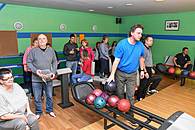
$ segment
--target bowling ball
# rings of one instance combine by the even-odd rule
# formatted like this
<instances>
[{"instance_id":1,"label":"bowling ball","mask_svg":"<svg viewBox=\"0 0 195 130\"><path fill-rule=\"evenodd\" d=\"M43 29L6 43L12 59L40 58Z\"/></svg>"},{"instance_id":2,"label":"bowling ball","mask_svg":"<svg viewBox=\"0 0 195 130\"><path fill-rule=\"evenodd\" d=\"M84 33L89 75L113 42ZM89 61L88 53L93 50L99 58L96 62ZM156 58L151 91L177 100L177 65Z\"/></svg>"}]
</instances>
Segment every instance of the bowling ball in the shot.
<instances>
[{"instance_id":1,"label":"bowling ball","mask_svg":"<svg viewBox=\"0 0 195 130\"><path fill-rule=\"evenodd\" d=\"M189 73L189 75L191 78L195 78L195 71L193 71Z\"/></svg>"},{"instance_id":2,"label":"bowling ball","mask_svg":"<svg viewBox=\"0 0 195 130\"><path fill-rule=\"evenodd\" d=\"M107 92L103 92L100 96L100 97L104 98L106 102L107 102L107 101L109 97L108 93Z\"/></svg>"},{"instance_id":3,"label":"bowling ball","mask_svg":"<svg viewBox=\"0 0 195 130\"><path fill-rule=\"evenodd\" d=\"M116 91L117 87L115 82L113 81L112 81L109 83L106 82L104 86L104 90L109 92L113 92Z\"/></svg>"},{"instance_id":4,"label":"bowling ball","mask_svg":"<svg viewBox=\"0 0 195 130\"><path fill-rule=\"evenodd\" d=\"M118 110L120 110L122 112L128 112L130 109L130 104L129 100L125 99L122 99L118 101L117 106Z\"/></svg>"},{"instance_id":5,"label":"bowling ball","mask_svg":"<svg viewBox=\"0 0 195 130\"><path fill-rule=\"evenodd\" d=\"M181 75L181 71L182 72L180 68L176 68L175 71L176 76L177 75Z\"/></svg>"},{"instance_id":6,"label":"bowling ball","mask_svg":"<svg viewBox=\"0 0 195 130\"><path fill-rule=\"evenodd\" d=\"M174 74L175 72L175 68L174 67L170 67L168 70L168 71L170 74Z\"/></svg>"},{"instance_id":7,"label":"bowling ball","mask_svg":"<svg viewBox=\"0 0 195 130\"><path fill-rule=\"evenodd\" d=\"M183 70L181 74L184 76L188 76L189 72L190 71L184 70Z\"/></svg>"},{"instance_id":8,"label":"bowling ball","mask_svg":"<svg viewBox=\"0 0 195 130\"><path fill-rule=\"evenodd\" d=\"M98 97L94 100L94 104L95 108L100 109L104 107L105 107L106 103L106 102L103 98L99 96L100 97Z\"/></svg>"},{"instance_id":9,"label":"bowling ball","mask_svg":"<svg viewBox=\"0 0 195 130\"><path fill-rule=\"evenodd\" d=\"M91 93L93 94L97 96L97 97L101 95L102 94L102 90L98 89L96 89Z\"/></svg>"},{"instance_id":10,"label":"bowling ball","mask_svg":"<svg viewBox=\"0 0 195 130\"><path fill-rule=\"evenodd\" d=\"M91 94L87 95L87 96L85 100L86 103L90 105L92 105L93 104L95 99L96 99L96 96L94 94Z\"/></svg>"},{"instance_id":11,"label":"bowling ball","mask_svg":"<svg viewBox=\"0 0 195 130\"><path fill-rule=\"evenodd\" d=\"M117 105L118 100L119 102L119 98L117 96L113 95L109 97L107 101L108 105L112 107L116 107Z\"/></svg>"}]
</instances>

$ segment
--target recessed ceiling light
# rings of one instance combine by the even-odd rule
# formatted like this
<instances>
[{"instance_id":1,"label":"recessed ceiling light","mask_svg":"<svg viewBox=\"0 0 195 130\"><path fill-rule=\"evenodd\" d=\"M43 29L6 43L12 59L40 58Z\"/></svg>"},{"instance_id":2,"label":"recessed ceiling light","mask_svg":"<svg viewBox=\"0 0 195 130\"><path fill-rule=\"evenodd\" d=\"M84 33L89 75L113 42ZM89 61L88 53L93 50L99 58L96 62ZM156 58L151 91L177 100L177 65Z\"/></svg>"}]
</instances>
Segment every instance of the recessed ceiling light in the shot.
<instances>
[{"instance_id":1,"label":"recessed ceiling light","mask_svg":"<svg viewBox=\"0 0 195 130\"><path fill-rule=\"evenodd\" d=\"M155 0L155 2L162 2L166 0L164 0Z\"/></svg>"},{"instance_id":2,"label":"recessed ceiling light","mask_svg":"<svg viewBox=\"0 0 195 130\"><path fill-rule=\"evenodd\" d=\"M111 8L114 8L110 6L106 8L113 9Z\"/></svg>"},{"instance_id":3,"label":"recessed ceiling light","mask_svg":"<svg viewBox=\"0 0 195 130\"><path fill-rule=\"evenodd\" d=\"M134 5L130 3L127 3L124 5L129 6Z\"/></svg>"},{"instance_id":4,"label":"recessed ceiling light","mask_svg":"<svg viewBox=\"0 0 195 130\"><path fill-rule=\"evenodd\" d=\"M92 12L95 10L91 9L88 11Z\"/></svg>"}]
</instances>

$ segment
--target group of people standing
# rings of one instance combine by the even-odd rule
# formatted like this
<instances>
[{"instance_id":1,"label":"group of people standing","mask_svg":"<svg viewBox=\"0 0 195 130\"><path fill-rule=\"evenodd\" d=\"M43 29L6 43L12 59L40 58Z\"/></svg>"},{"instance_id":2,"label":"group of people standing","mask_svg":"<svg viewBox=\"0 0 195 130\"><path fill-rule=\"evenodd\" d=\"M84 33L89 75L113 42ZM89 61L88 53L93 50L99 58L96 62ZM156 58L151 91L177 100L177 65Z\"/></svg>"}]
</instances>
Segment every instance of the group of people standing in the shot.
<instances>
[{"instance_id":1,"label":"group of people standing","mask_svg":"<svg viewBox=\"0 0 195 130\"><path fill-rule=\"evenodd\" d=\"M65 56L66 62L66 67L71 68L72 72L72 74L70 82L74 84L80 82L87 81L91 79L93 75L91 72L92 72L92 63L94 60L95 64L95 73L99 75L100 75L101 78L105 77L105 74L109 75L109 60L111 59L111 55L113 60L113 49L116 45L116 41L114 41L112 47L109 47L108 43L109 39L109 37L107 36L103 36L102 41L96 43L96 47L93 49L89 46L89 42L85 39L82 39L81 41L81 45L82 46L78 47L77 42L77 38L76 34L72 34L71 33L69 42L64 45L64 47L63 51ZM78 65L80 65L80 72L82 73L77 74L77 68L79 68ZM110 54L109 52L110 50Z\"/></svg>"}]
</instances>

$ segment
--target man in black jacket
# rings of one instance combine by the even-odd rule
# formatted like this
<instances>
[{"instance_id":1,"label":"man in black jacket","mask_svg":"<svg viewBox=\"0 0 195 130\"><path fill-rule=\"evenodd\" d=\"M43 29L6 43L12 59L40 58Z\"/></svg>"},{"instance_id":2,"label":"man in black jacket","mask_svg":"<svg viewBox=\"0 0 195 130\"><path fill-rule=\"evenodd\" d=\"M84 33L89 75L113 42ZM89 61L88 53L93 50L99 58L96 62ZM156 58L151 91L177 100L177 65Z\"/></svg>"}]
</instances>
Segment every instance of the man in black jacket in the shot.
<instances>
[{"instance_id":1,"label":"man in black jacket","mask_svg":"<svg viewBox=\"0 0 195 130\"><path fill-rule=\"evenodd\" d=\"M64 46L63 52L65 56L67 61L66 62L66 67L70 68L72 70L72 74L76 74L78 61L77 60L77 54L79 50L78 46L76 42L76 36L75 34L71 34L70 37L70 39Z\"/></svg>"},{"instance_id":2,"label":"man in black jacket","mask_svg":"<svg viewBox=\"0 0 195 130\"><path fill-rule=\"evenodd\" d=\"M176 54L176 55L173 60L175 67L176 67L190 71L192 68L192 66L190 58L188 54L188 49L189 48L185 47L182 49L182 53L180 53Z\"/></svg>"}]
</instances>

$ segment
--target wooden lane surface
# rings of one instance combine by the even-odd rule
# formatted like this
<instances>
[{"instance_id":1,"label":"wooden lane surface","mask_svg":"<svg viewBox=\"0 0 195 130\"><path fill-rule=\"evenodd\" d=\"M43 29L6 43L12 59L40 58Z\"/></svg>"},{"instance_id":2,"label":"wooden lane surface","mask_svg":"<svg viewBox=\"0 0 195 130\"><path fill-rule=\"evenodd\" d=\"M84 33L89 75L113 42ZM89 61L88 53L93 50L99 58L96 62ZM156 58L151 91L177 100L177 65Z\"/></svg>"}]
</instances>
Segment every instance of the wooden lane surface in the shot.
<instances>
[{"instance_id":1,"label":"wooden lane surface","mask_svg":"<svg viewBox=\"0 0 195 130\"><path fill-rule=\"evenodd\" d=\"M69 108L63 109L59 106L57 104L61 102L60 93L60 88L56 88L55 91L56 96L54 96L54 112L56 113L57 117L55 118L50 117L49 115L45 113L45 100L44 98L43 110L44 112L39 121L40 129L41 130L78 130L84 127L101 119L101 117L97 114L86 108L75 101L72 97L71 95L70 100L73 104L75 105ZM34 111L34 102L32 99L30 102L32 110Z\"/></svg>"}]
</instances>

